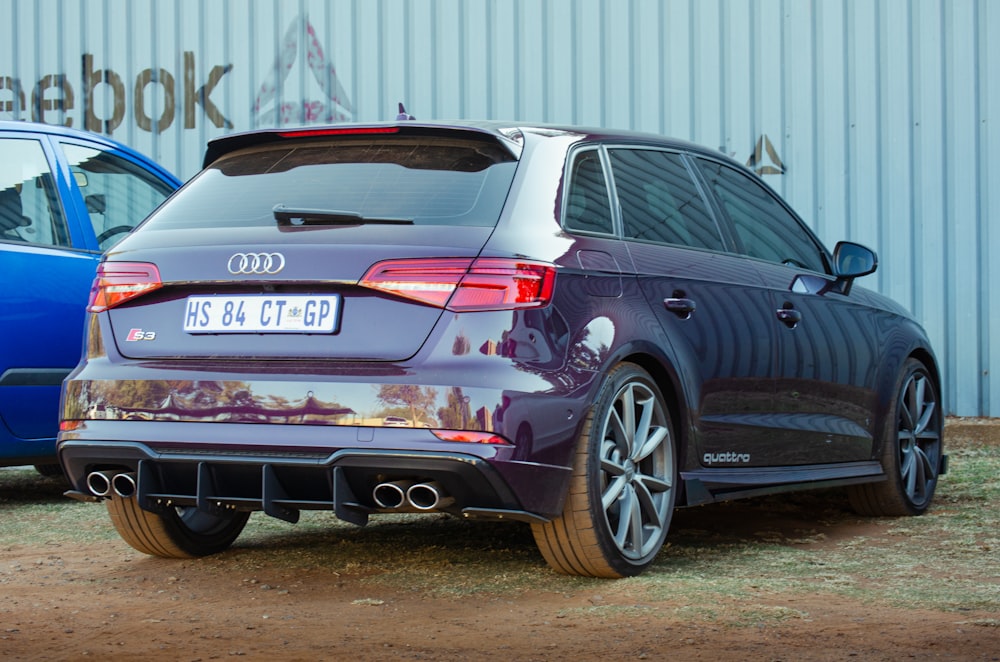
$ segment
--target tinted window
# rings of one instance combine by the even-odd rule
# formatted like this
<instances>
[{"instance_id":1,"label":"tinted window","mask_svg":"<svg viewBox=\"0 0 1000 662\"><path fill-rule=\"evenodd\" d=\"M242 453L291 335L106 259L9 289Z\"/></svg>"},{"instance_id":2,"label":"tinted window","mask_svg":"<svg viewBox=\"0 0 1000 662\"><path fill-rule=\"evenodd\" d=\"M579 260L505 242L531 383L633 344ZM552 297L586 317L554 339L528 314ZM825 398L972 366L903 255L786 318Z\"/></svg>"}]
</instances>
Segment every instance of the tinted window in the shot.
<instances>
[{"instance_id":1,"label":"tinted window","mask_svg":"<svg viewBox=\"0 0 1000 662\"><path fill-rule=\"evenodd\" d=\"M564 228L570 230L610 234L614 232L609 195L598 149L593 149L577 153L572 164L564 222Z\"/></svg>"},{"instance_id":2,"label":"tinted window","mask_svg":"<svg viewBox=\"0 0 1000 662\"><path fill-rule=\"evenodd\" d=\"M53 246L68 246L70 242L65 219L55 191L54 182L41 144L37 140L23 139L0 139L0 153L3 157L0 161L0 241L24 242Z\"/></svg>"},{"instance_id":3,"label":"tinted window","mask_svg":"<svg viewBox=\"0 0 1000 662\"><path fill-rule=\"evenodd\" d=\"M396 136L382 139L342 138L334 142L282 142L236 151L219 159L189 183L174 201L150 220L150 227L205 227L274 225L274 206L348 212L366 217L411 220L417 224L495 226L511 184L517 161L498 144L472 140Z\"/></svg>"},{"instance_id":4,"label":"tinted window","mask_svg":"<svg viewBox=\"0 0 1000 662\"><path fill-rule=\"evenodd\" d=\"M680 155L657 150L613 149L610 153L615 185L621 209L625 237L655 242L722 251L724 247L719 230Z\"/></svg>"},{"instance_id":5,"label":"tinted window","mask_svg":"<svg viewBox=\"0 0 1000 662\"><path fill-rule=\"evenodd\" d=\"M129 230L140 222L172 192L172 188L130 161L115 154L65 142L62 146L78 187L83 196L93 229L102 250L107 248Z\"/></svg>"},{"instance_id":6,"label":"tinted window","mask_svg":"<svg viewBox=\"0 0 1000 662\"><path fill-rule=\"evenodd\" d=\"M745 251L749 256L777 263L788 264L820 272L826 272L824 253L806 230L767 189L745 174L719 163L699 159L698 163L732 223Z\"/></svg>"}]
</instances>

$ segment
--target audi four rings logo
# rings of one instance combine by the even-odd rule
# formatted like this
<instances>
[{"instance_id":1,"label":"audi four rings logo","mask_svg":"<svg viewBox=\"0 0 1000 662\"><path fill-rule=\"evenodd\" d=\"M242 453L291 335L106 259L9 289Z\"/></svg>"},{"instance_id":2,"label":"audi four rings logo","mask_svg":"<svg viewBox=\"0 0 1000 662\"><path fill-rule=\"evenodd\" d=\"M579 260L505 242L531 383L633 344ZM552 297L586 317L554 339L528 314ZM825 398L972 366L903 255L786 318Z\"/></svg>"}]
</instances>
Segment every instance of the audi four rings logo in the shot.
<instances>
[{"instance_id":1,"label":"audi four rings logo","mask_svg":"<svg viewBox=\"0 0 1000 662\"><path fill-rule=\"evenodd\" d=\"M232 274L275 274L281 271L285 265L285 259L282 253L236 253L230 257L227 265L228 271Z\"/></svg>"}]
</instances>

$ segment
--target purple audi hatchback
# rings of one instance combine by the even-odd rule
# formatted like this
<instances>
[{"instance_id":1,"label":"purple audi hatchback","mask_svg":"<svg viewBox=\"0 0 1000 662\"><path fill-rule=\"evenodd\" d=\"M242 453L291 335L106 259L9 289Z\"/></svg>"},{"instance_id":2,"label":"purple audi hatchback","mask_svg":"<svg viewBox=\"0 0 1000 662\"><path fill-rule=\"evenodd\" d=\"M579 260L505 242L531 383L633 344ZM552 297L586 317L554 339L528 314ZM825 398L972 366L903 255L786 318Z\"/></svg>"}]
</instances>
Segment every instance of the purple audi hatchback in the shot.
<instances>
[{"instance_id":1,"label":"purple audi hatchback","mask_svg":"<svg viewBox=\"0 0 1000 662\"><path fill-rule=\"evenodd\" d=\"M938 365L924 331L900 306L853 283L876 269L876 254L862 246L842 241L830 254L789 207L753 174L717 152L652 135L583 128L483 123L440 124L409 122L237 133L209 143L203 171L105 256L91 293L85 358L64 383L58 455L78 500L103 500L123 540L142 552L165 557L199 557L231 546L254 510L294 523L302 510L324 510L359 526L382 512L443 512L456 516L528 522L544 559L560 573L607 577L635 575L650 565L665 542L674 508L793 489L844 487L859 513L914 516L927 509L945 465Z\"/></svg>"}]
</instances>

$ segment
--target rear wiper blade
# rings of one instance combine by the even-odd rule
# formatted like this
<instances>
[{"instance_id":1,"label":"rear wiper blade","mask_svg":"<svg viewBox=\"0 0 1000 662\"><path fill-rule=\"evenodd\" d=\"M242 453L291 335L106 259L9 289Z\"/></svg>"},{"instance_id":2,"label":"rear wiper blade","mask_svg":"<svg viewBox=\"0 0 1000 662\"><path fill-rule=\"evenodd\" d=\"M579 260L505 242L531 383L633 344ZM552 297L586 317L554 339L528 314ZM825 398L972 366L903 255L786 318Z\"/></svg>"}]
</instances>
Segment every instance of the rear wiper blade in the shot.
<instances>
[{"instance_id":1,"label":"rear wiper blade","mask_svg":"<svg viewBox=\"0 0 1000 662\"><path fill-rule=\"evenodd\" d=\"M413 219L374 217L366 217L356 212L336 210L298 208L288 207L282 204L277 204L273 209L273 216L280 225L291 225L295 226L312 225L353 225L376 224L401 225L413 225Z\"/></svg>"}]
</instances>

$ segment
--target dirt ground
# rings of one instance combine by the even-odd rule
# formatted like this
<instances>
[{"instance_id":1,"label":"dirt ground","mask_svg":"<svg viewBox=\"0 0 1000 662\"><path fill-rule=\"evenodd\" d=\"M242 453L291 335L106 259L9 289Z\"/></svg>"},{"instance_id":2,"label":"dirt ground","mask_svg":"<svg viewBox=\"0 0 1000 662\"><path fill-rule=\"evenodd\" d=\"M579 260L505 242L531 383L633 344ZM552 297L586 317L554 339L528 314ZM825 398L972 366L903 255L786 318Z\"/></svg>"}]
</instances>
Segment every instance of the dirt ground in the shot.
<instances>
[{"instance_id":1,"label":"dirt ground","mask_svg":"<svg viewBox=\"0 0 1000 662\"><path fill-rule=\"evenodd\" d=\"M791 609L809 616L739 628L683 616L685 604L669 599L651 601L633 592L627 582L605 582L567 591L544 590L490 597L481 593L445 600L403 588L389 589L364 582L365 568L349 574L314 569L306 574L279 567L239 565L235 562L168 561L139 555L117 541L48 546L12 545L0 550L0 658L19 660L215 660L236 657L265 660L357 659L472 660L503 658L514 660L664 659L697 660L1000 660L1000 629L995 611L960 613L886 607L828 594L757 596L762 608ZM874 523L858 520L856 525L839 525L828 537L863 536ZM781 527L780 513L767 526Z\"/></svg>"},{"instance_id":2,"label":"dirt ground","mask_svg":"<svg viewBox=\"0 0 1000 662\"><path fill-rule=\"evenodd\" d=\"M618 595L610 599L593 590L578 594L542 593L518 597L516 601L476 597L446 601L400 592L393 594L359 587L352 577L271 577L266 571L254 578L200 572L197 565L148 560L94 559L95 550L58 551L39 560L37 554L24 553L25 570L2 599L17 610L0 627L0 654L6 659L43 660L111 659L176 660L214 660L240 656L250 659L287 660L353 659L476 660L503 657L513 660L663 659L700 660L901 660L906 659L997 660L1000 638L996 629L963 624L976 615L879 608L823 596L779 600L774 603L816 615L810 621L735 629L642 614L668 605L636 605ZM618 617L563 614L575 607L586 607L613 599L626 607Z\"/></svg>"}]
</instances>

